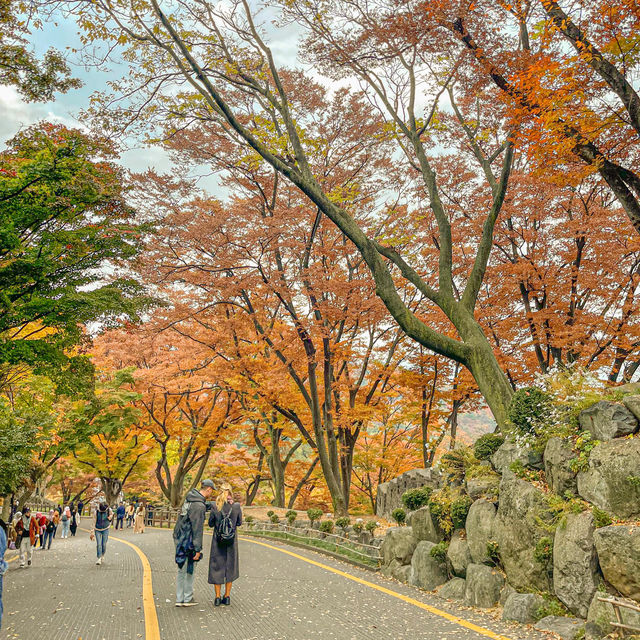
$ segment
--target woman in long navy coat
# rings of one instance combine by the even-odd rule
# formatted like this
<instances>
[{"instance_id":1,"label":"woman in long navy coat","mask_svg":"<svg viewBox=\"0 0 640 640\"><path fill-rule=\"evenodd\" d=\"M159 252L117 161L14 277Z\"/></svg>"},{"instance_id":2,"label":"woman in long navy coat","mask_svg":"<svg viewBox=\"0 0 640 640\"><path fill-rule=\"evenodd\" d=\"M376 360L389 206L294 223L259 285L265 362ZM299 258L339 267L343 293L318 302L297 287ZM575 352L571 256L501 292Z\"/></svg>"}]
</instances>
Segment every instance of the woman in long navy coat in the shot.
<instances>
[{"instance_id":1,"label":"woman in long navy coat","mask_svg":"<svg viewBox=\"0 0 640 640\"><path fill-rule=\"evenodd\" d=\"M209 564L208 583L214 585L215 593L215 606L230 604L230 595L232 584L239 576L239 562L237 529L242 523L242 512L240 504L234 501L231 487L224 485L216 500L216 505L212 508L209 520L209 526L214 528L211 547ZM227 546L221 546L218 542L216 533L224 515L229 514L236 533L233 543ZM223 583L225 587L224 597L220 597Z\"/></svg>"}]
</instances>

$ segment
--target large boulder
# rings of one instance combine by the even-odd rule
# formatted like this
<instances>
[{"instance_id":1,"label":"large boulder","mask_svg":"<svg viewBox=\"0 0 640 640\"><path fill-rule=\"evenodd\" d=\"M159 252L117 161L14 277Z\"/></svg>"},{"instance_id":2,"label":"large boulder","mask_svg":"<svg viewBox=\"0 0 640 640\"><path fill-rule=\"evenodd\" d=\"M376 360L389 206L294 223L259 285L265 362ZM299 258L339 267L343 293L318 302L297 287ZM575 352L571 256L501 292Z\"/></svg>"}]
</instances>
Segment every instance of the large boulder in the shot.
<instances>
[{"instance_id":1,"label":"large boulder","mask_svg":"<svg viewBox=\"0 0 640 640\"><path fill-rule=\"evenodd\" d=\"M409 582L412 585L429 591L434 589L438 586L447 582L448 578L446 564L431 556L431 549L437 545L428 541L420 541L416 547L411 560L411 568Z\"/></svg>"},{"instance_id":2,"label":"large boulder","mask_svg":"<svg viewBox=\"0 0 640 640\"><path fill-rule=\"evenodd\" d=\"M640 421L640 395L636 394L625 396L622 401L625 407L634 415L636 419Z\"/></svg>"},{"instance_id":3,"label":"large boulder","mask_svg":"<svg viewBox=\"0 0 640 640\"><path fill-rule=\"evenodd\" d=\"M557 437L549 438L543 456L545 472L545 476L547 483L554 492L560 495L564 495L567 491L574 495L577 495L577 474L570 468L570 462L575 456L571 446L561 438Z\"/></svg>"},{"instance_id":4,"label":"large boulder","mask_svg":"<svg viewBox=\"0 0 640 640\"><path fill-rule=\"evenodd\" d=\"M490 608L495 606L499 602L501 589L504 587L504 578L501 573L494 568L481 564L470 564L467 568L467 575L465 587L465 604L485 608Z\"/></svg>"},{"instance_id":5,"label":"large boulder","mask_svg":"<svg viewBox=\"0 0 640 640\"><path fill-rule=\"evenodd\" d=\"M545 602L543 597L537 594L527 593L522 593L513 592L506 600L504 604L502 618L503 620L514 621L524 624L528 624L536 621L537 617L536 613Z\"/></svg>"},{"instance_id":6,"label":"large boulder","mask_svg":"<svg viewBox=\"0 0 640 640\"><path fill-rule=\"evenodd\" d=\"M437 488L440 476L436 470L432 469L413 469L404 473L388 482L380 484L377 489L376 512L377 516L389 519L393 510L403 506L402 501L402 496L407 490L429 486L433 488Z\"/></svg>"},{"instance_id":7,"label":"large boulder","mask_svg":"<svg viewBox=\"0 0 640 640\"><path fill-rule=\"evenodd\" d=\"M436 595L442 598L450 600L464 600L466 586L466 582L463 578L454 577L436 590Z\"/></svg>"},{"instance_id":8,"label":"large boulder","mask_svg":"<svg viewBox=\"0 0 640 640\"><path fill-rule=\"evenodd\" d=\"M553 555L553 585L556 596L576 615L585 618L591 601L600 581L598 562L594 540L594 523L593 516L589 510L578 514L568 514L555 532Z\"/></svg>"},{"instance_id":9,"label":"large boulder","mask_svg":"<svg viewBox=\"0 0 640 640\"><path fill-rule=\"evenodd\" d=\"M500 480L500 475L493 473L485 476L474 477L466 480L465 485L467 493L473 501L483 498L493 499L497 496Z\"/></svg>"},{"instance_id":10,"label":"large boulder","mask_svg":"<svg viewBox=\"0 0 640 640\"><path fill-rule=\"evenodd\" d=\"M388 529L381 548L381 552L384 565L389 565L394 559L403 565L407 565L411 562L411 558L418 542L414 536L411 527L396 527Z\"/></svg>"},{"instance_id":11,"label":"large boulder","mask_svg":"<svg viewBox=\"0 0 640 640\"><path fill-rule=\"evenodd\" d=\"M578 492L581 497L618 518L626 520L640 518L640 438L635 437L631 439L620 439L603 442L595 447L590 453L588 470L578 474Z\"/></svg>"},{"instance_id":12,"label":"large boulder","mask_svg":"<svg viewBox=\"0 0 640 640\"><path fill-rule=\"evenodd\" d=\"M491 461L496 471L502 474L505 470L509 470L512 464L517 461L521 462L523 466L539 469L543 469L543 462L541 454L528 447L519 446L514 440L507 439L496 451L491 457Z\"/></svg>"},{"instance_id":13,"label":"large boulder","mask_svg":"<svg viewBox=\"0 0 640 640\"><path fill-rule=\"evenodd\" d=\"M585 631L585 624L584 620L560 616L555 616L551 615L541 619L533 626L537 630L554 633L563 640L577 640L583 636Z\"/></svg>"},{"instance_id":14,"label":"large boulder","mask_svg":"<svg viewBox=\"0 0 640 640\"><path fill-rule=\"evenodd\" d=\"M588 640L598 640L613 633L615 629L611 623L618 621L613 607L610 603L601 601L601 598L607 599L612 597L609 594L601 592L597 592L592 600L591 604L588 611L586 629L586 636ZM640 611L636 611L625 607L619 607L622 623L636 628L640 629ZM634 606L637 606L637 602L624 599L618 599L625 601Z\"/></svg>"},{"instance_id":15,"label":"large boulder","mask_svg":"<svg viewBox=\"0 0 640 640\"><path fill-rule=\"evenodd\" d=\"M489 542L493 537L493 526L496 515L496 508L492 502L480 499L474 502L471 506L467 516L465 528L467 536L467 540L469 549L473 562L480 564L491 562L487 550L487 546Z\"/></svg>"},{"instance_id":16,"label":"large boulder","mask_svg":"<svg viewBox=\"0 0 640 640\"><path fill-rule=\"evenodd\" d=\"M594 534L595 545L601 569L606 580L622 594L640 602L640 525L619 525L617 526L609 526L597 529Z\"/></svg>"},{"instance_id":17,"label":"large boulder","mask_svg":"<svg viewBox=\"0 0 640 640\"><path fill-rule=\"evenodd\" d=\"M447 552L447 558L452 570L452 573L456 576L465 578L467 566L472 562L468 541L461 530L456 530L453 534Z\"/></svg>"},{"instance_id":18,"label":"large boulder","mask_svg":"<svg viewBox=\"0 0 640 640\"><path fill-rule=\"evenodd\" d=\"M580 412L579 417L580 428L588 431L597 439L603 441L625 436L633 433L638 429L639 425L638 421L628 408L622 404L603 400Z\"/></svg>"},{"instance_id":19,"label":"large boulder","mask_svg":"<svg viewBox=\"0 0 640 640\"><path fill-rule=\"evenodd\" d=\"M549 517L547 501L544 493L531 484L518 478L512 472L505 472L500 487L500 501L493 527L493 534L498 546L500 557L510 584L518 590L524 592L537 590L547 592L551 590L550 576L546 566L535 559L536 544L540 539L549 535L548 530L541 523Z\"/></svg>"},{"instance_id":20,"label":"large boulder","mask_svg":"<svg viewBox=\"0 0 640 640\"><path fill-rule=\"evenodd\" d=\"M414 536L420 541L424 540L434 543L438 543L444 539L443 533L441 532L432 515L428 506L425 506L411 513L408 519L408 524L412 527Z\"/></svg>"}]
</instances>

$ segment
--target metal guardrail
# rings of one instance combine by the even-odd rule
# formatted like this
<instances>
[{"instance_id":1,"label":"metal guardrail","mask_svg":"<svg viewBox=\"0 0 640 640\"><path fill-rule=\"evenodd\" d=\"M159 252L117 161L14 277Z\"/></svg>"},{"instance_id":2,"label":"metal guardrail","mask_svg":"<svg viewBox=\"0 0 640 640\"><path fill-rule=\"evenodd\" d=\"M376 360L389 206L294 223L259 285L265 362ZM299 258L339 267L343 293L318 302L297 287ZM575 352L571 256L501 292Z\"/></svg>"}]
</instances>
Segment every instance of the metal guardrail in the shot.
<instances>
[{"instance_id":1,"label":"metal guardrail","mask_svg":"<svg viewBox=\"0 0 640 640\"><path fill-rule=\"evenodd\" d=\"M361 556L369 560L381 561L380 548L377 546L355 541L340 535L326 532L321 532L317 529L307 528L302 529L307 532L307 535L299 535L300 528L283 524L279 525L275 528L264 528L260 529L250 525L248 529L252 532L268 534L273 533L282 532L295 538L305 541L323 539L328 537L340 540L345 542L341 543L332 540L331 543L336 546L350 552ZM324 538L308 535L311 531L315 533L322 533ZM369 549L372 551L361 551L353 546Z\"/></svg>"},{"instance_id":2,"label":"metal guardrail","mask_svg":"<svg viewBox=\"0 0 640 640\"><path fill-rule=\"evenodd\" d=\"M635 634L640 634L640 628L625 624L623 622L620 607L625 608L633 611L640 612L640 607L628 602L612 597L598 597L598 600L612 605L617 621L609 623L616 629L616 635L619 637L624 637L625 633L628 632Z\"/></svg>"}]
</instances>

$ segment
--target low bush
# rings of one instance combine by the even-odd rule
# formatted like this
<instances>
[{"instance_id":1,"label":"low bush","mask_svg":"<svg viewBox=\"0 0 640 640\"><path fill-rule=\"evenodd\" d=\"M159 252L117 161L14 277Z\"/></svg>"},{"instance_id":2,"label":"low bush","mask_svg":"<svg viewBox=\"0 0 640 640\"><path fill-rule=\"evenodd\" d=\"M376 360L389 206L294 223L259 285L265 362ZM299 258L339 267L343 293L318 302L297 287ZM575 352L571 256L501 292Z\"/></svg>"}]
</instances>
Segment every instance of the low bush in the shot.
<instances>
[{"instance_id":1,"label":"low bush","mask_svg":"<svg viewBox=\"0 0 640 640\"><path fill-rule=\"evenodd\" d=\"M334 525L333 521L329 520L325 520L320 523L319 530L324 533L332 533L333 531Z\"/></svg>"},{"instance_id":2,"label":"low bush","mask_svg":"<svg viewBox=\"0 0 640 640\"><path fill-rule=\"evenodd\" d=\"M449 538L454 528L451 513L451 508L453 499L449 486L433 492L429 501L429 509L438 526L447 539Z\"/></svg>"},{"instance_id":3,"label":"low bush","mask_svg":"<svg viewBox=\"0 0 640 640\"><path fill-rule=\"evenodd\" d=\"M255 520L253 516L249 515L245 517L244 520L247 524L252 524L254 521Z\"/></svg>"},{"instance_id":4,"label":"low bush","mask_svg":"<svg viewBox=\"0 0 640 640\"><path fill-rule=\"evenodd\" d=\"M316 508L311 508L307 510L307 516L310 521L312 524L317 521L322 517L323 513L324 512L320 509Z\"/></svg>"},{"instance_id":5,"label":"low bush","mask_svg":"<svg viewBox=\"0 0 640 640\"><path fill-rule=\"evenodd\" d=\"M425 486L420 488L412 489L405 492L402 497L402 502L408 510L413 511L427 505L430 497L433 491L434 490L430 487Z\"/></svg>"},{"instance_id":6,"label":"low bush","mask_svg":"<svg viewBox=\"0 0 640 640\"><path fill-rule=\"evenodd\" d=\"M350 523L350 518L345 516L336 519L335 523L337 527L341 528L341 529L345 530L349 527Z\"/></svg>"},{"instance_id":7,"label":"low bush","mask_svg":"<svg viewBox=\"0 0 640 640\"><path fill-rule=\"evenodd\" d=\"M266 514L268 518L270 518L276 513L272 510L268 510Z\"/></svg>"},{"instance_id":8,"label":"low bush","mask_svg":"<svg viewBox=\"0 0 640 640\"><path fill-rule=\"evenodd\" d=\"M280 519L278 515L277 514L272 512L271 516L270 517L270 521L274 524L275 524L279 523Z\"/></svg>"},{"instance_id":9,"label":"low bush","mask_svg":"<svg viewBox=\"0 0 640 640\"><path fill-rule=\"evenodd\" d=\"M540 620L548 616L559 616L564 617L572 615L568 610L556 597L549 594L542 594L545 602L538 608L535 615L536 620Z\"/></svg>"},{"instance_id":10,"label":"low bush","mask_svg":"<svg viewBox=\"0 0 640 640\"><path fill-rule=\"evenodd\" d=\"M528 435L537 433L546 421L550 419L552 406L551 397L546 393L534 387L520 389L513 394L508 412L508 418L520 435Z\"/></svg>"},{"instance_id":11,"label":"low bush","mask_svg":"<svg viewBox=\"0 0 640 640\"><path fill-rule=\"evenodd\" d=\"M587 431L583 431L578 436L575 442L575 449L578 455L570 461L570 468L575 473L587 471L589 467L589 460L591 452L596 446L600 444L599 440L593 438L592 434Z\"/></svg>"},{"instance_id":12,"label":"low bush","mask_svg":"<svg viewBox=\"0 0 640 640\"><path fill-rule=\"evenodd\" d=\"M451 517L454 528L464 528L466 523L466 519L470 508L473 502L468 496L464 495L452 501L451 506Z\"/></svg>"},{"instance_id":13,"label":"low bush","mask_svg":"<svg viewBox=\"0 0 640 640\"><path fill-rule=\"evenodd\" d=\"M539 563L547 567L552 562L553 554L553 541L550 537L544 536L536 543L534 551L534 559Z\"/></svg>"},{"instance_id":14,"label":"low bush","mask_svg":"<svg viewBox=\"0 0 640 640\"><path fill-rule=\"evenodd\" d=\"M356 534L361 534L364 529L364 523L360 521L356 521L353 525L353 529Z\"/></svg>"},{"instance_id":15,"label":"low bush","mask_svg":"<svg viewBox=\"0 0 640 640\"><path fill-rule=\"evenodd\" d=\"M429 552L431 557L435 559L440 562L445 562L446 560L448 545L446 542L441 542L434 545Z\"/></svg>"},{"instance_id":16,"label":"low bush","mask_svg":"<svg viewBox=\"0 0 640 640\"><path fill-rule=\"evenodd\" d=\"M496 540L489 540L487 543L487 555L490 561L496 566L500 566L501 560L500 561L499 546Z\"/></svg>"},{"instance_id":17,"label":"low bush","mask_svg":"<svg viewBox=\"0 0 640 640\"><path fill-rule=\"evenodd\" d=\"M289 510L285 515L286 518L290 526L295 521L297 517L297 512L293 510Z\"/></svg>"},{"instance_id":18,"label":"low bush","mask_svg":"<svg viewBox=\"0 0 640 640\"><path fill-rule=\"evenodd\" d=\"M401 526L405 524L406 520L406 513L404 509L400 508L396 508L391 515L393 519L397 524Z\"/></svg>"},{"instance_id":19,"label":"low bush","mask_svg":"<svg viewBox=\"0 0 640 640\"><path fill-rule=\"evenodd\" d=\"M378 527L378 523L375 521L370 521L366 522L365 527L366 531L367 531L373 535L375 531Z\"/></svg>"},{"instance_id":20,"label":"low bush","mask_svg":"<svg viewBox=\"0 0 640 640\"><path fill-rule=\"evenodd\" d=\"M478 462L471 448L467 447L460 447L442 455L439 463L441 468L449 478L452 481L462 482L466 476L467 469L478 464Z\"/></svg>"},{"instance_id":21,"label":"low bush","mask_svg":"<svg viewBox=\"0 0 640 640\"><path fill-rule=\"evenodd\" d=\"M504 442L505 440L504 436L496 433L487 433L477 439L473 446L474 455L479 460L489 460L491 457Z\"/></svg>"},{"instance_id":22,"label":"low bush","mask_svg":"<svg viewBox=\"0 0 640 640\"><path fill-rule=\"evenodd\" d=\"M594 506L592 511L594 519L594 526L597 528L605 527L612 524L612 518L609 513L595 506Z\"/></svg>"}]
</instances>

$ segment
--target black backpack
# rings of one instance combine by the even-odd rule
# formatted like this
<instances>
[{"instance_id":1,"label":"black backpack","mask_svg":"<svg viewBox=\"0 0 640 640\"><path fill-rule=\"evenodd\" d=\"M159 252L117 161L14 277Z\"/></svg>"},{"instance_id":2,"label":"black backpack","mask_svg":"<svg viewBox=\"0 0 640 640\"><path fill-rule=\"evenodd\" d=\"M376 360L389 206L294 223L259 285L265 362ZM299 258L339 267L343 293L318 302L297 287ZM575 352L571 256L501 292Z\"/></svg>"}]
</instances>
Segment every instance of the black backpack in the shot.
<instances>
[{"instance_id":1,"label":"black backpack","mask_svg":"<svg viewBox=\"0 0 640 640\"><path fill-rule=\"evenodd\" d=\"M216 529L216 534L218 545L222 547L231 546L234 542L236 534L235 527L231 520L232 509L230 507L228 512L225 513L223 504L221 511L221 520Z\"/></svg>"},{"instance_id":2,"label":"black backpack","mask_svg":"<svg viewBox=\"0 0 640 640\"><path fill-rule=\"evenodd\" d=\"M195 552L193 542L193 535L191 522L188 512L184 515L179 516L175 526L173 535L176 547L175 557L175 561L180 568L190 559L193 558Z\"/></svg>"}]
</instances>

